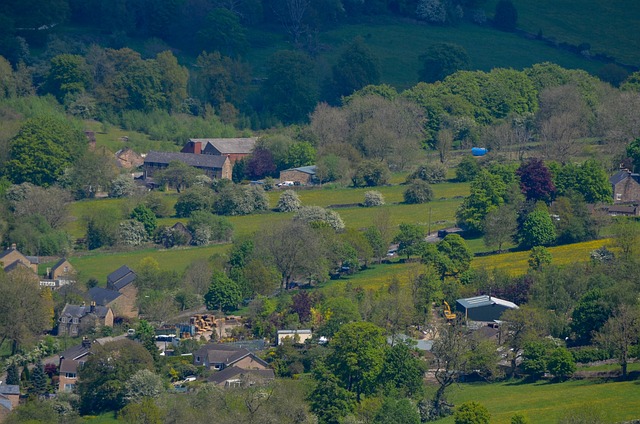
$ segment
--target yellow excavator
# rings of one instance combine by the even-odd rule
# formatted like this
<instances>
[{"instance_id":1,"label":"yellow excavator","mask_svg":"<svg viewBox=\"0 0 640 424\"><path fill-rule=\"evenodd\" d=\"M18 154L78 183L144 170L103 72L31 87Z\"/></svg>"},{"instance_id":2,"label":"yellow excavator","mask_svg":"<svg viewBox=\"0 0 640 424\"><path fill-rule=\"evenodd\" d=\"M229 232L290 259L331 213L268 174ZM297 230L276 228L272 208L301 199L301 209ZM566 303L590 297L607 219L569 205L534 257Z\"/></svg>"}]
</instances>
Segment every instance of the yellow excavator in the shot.
<instances>
[{"instance_id":1,"label":"yellow excavator","mask_svg":"<svg viewBox=\"0 0 640 424\"><path fill-rule=\"evenodd\" d=\"M456 314L451 312L451 309L449 304L447 303L449 302L444 301L444 316L448 321L455 320L456 318Z\"/></svg>"}]
</instances>

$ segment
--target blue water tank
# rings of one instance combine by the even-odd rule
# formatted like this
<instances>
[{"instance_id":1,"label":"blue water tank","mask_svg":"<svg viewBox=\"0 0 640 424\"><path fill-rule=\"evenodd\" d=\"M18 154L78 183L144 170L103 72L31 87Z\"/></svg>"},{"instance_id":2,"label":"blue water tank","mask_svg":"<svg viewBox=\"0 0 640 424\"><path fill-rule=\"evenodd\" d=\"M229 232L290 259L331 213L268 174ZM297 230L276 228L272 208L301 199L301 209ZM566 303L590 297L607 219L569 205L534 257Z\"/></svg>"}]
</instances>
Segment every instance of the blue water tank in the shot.
<instances>
[{"instance_id":1,"label":"blue water tank","mask_svg":"<svg viewBox=\"0 0 640 424\"><path fill-rule=\"evenodd\" d=\"M474 147L471 150L473 156L482 156L486 155L487 151L487 149L486 148Z\"/></svg>"}]
</instances>

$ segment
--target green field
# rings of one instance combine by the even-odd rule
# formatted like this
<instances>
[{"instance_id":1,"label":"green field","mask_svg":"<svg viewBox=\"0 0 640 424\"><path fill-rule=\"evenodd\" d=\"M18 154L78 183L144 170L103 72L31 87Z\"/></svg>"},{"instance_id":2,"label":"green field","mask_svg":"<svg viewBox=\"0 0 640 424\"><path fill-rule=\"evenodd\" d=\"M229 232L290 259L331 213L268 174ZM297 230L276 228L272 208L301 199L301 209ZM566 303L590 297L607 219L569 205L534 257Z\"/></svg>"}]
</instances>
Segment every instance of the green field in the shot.
<instances>
[{"instance_id":1,"label":"green field","mask_svg":"<svg viewBox=\"0 0 640 424\"><path fill-rule=\"evenodd\" d=\"M92 277L98 279L101 283L105 281L107 275L123 265L127 265L133 268L137 267L141 260L147 257L151 257L158 261L161 270L169 271L174 270L180 273L184 271L191 262L198 259L207 259L215 255L226 253L230 245L213 245L204 247L179 249L175 248L170 250L162 249L148 249L128 252L110 253L100 253L91 255L72 257L69 260L78 272L82 281L85 281Z\"/></svg>"},{"instance_id":2,"label":"green field","mask_svg":"<svg viewBox=\"0 0 640 424\"><path fill-rule=\"evenodd\" d=\"M640 38L637 33L637 29L640 24L640 3L636 0L611 0L607 1L593 0L542 0L534 2L527 0L512 0L518 11L518 27L536 35L540 29L545 37L553 37L559 42L567 42L574 45L590 43L592 53L606 53L625 63L637 66L640 65ZM489 1L485 10L492 11L497 1ZM491 16L494 12L488 12Z\"/></svg>"},{"instance_id":3,"label":"green field","mask_svg":"<svg viewBox=\"0 0 640 424\"><path fill-rule=\"evenodd\" d=\"M526 273L528 266L529 251L521 251L474 258L471 266L475 268L496 269L503 270L512 275L516 275ZM586 242L547 248L552 256L552 264L559 265L565 265L578 262L584 262L590 259L590 252L603 246L612 244L610 239L601 239Z\"/></svg>"},{"instance_id":4,"label":"green field","mask_svg":"<svg viewBox=\"0 0 640 424\"><path fill-rule=\"evenodd\" d=\"M453 27L445 26L431 26L415 21L395 19L390 17L376 17L365 23L343 25L318 35L322 48L318 58L318 72L324 75L330 73L331 64L335 63L344 46L359 36L364 38L367 45L379 60L381 77L380 81L394 86L400 90L410 88L418 82L418 74L422 66L420 56L428 45L434 43L446 42L459 44L466 49L470 58L472 70L488 71L496 67L522 69L541 62L550 61L570 69L579 68L595 74L603 64L595 61L588 60L577 55L557 49L537 40L529 40L514 34L497 31L488 26L483 27L466 23ZM264 64L268 57L277 50L290 48L281 38L262 32L254 32L252 39L264 36L266 40L260 48L253 49L245 56L252 65L255 76L264 77L266 70Z\"/></svg>"},{"instance_id":5,"label":"green field","mask_svg":"<svg viewBox=\"0 0 640 424\"><path fill-rule=\"evenodd\" d=\"M505 382L489 384L464 384L450 387L449 397L452 402L458 405L466 401L476 401L486 406L491 414L491 424L507 424L515 413L524 413L532 423L555 423L568 411L582 409L588 406L601 413L605 422L614 423L640 418L640 403L638 397L640 390L637 381L600 383L584 380L553 384L545 382L532 384L521 384L517 382ZM436 422L445 424L453 423L453 416Z\"/></svg>"}]
</instances>

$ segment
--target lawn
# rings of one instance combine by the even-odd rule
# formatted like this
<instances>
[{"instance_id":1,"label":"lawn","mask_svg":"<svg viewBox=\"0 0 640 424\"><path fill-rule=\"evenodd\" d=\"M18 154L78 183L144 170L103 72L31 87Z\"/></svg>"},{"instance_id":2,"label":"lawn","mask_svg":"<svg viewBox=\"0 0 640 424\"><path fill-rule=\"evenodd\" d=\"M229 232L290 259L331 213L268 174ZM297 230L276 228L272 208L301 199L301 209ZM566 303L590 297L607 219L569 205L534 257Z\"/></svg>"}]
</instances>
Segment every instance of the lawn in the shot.
<instances>
[{"instance_id":1,"label":"lawn","mask_svg":"<svg viewBox=\"0 0 640 424\"><path fill-rule=\"evenodd\" d=\"M449 399L458 405L466 401L476 401L486 406L491 414L491 424L510 423L510 418L517 412L523 413L534 423L554 423L568 411L582 409L587 405L602 414L605 421L612 423L637 419L640 415L640 403L638 397L640 387L638 381L599 383L593 381L582 380L553 384L549 383L523 384L508 382L488 384L463 384L449 388ZM445 424L454 422L452 416L436 422Z\"/></svg>"},{"instance_id":2,"label":"lawn","mask_svg":"<svg viewBox=\"0 0 640 424\"><path fill-rule=\"evenodd\" d=\"M162 249L148 249L128 252L110 253L101 253L90 255L71 257L69 260L80 275L80 278L83 282L92 277L98 279L101 283L105 281L107 275L123 265L127 265L133 268L137 267L140 261L147 257L151 257L157 260L162 270L174 270L178 272L183 272L192 261L200 259L206 259L218 254L222 254L226 253L230 245L213 245L211 246L168 250Z\"/></svg>"}]
</instances>

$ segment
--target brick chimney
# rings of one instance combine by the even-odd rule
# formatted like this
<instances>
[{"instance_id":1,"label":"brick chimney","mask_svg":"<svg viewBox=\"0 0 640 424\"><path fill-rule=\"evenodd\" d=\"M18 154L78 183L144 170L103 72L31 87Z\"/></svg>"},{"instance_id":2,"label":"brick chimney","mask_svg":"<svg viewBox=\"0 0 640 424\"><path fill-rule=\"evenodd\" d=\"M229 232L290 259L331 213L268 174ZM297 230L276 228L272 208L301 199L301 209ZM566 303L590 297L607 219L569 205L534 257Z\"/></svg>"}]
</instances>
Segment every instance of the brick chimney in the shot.
<instances>
[{"instance_id":1,"label":"brick chimney","mask_svg":"<svg viewBox=\"0 0 640 424\"><path fill-rule=\"evenodd\" d=\"M95 301L92 301L90 304L90 313L95 313L96 305Z\"/></svg>"},{"instance_id":2,"label":"brick chimney","mask_svg":"<svg viewBox=\"0 0 640 424\"><path fill-rule=\"evenodd\" d=\"M194 142L194 154L201 154L202 147L202 143L198 141L199 142Z\"/></svg>"}]
</instances>

